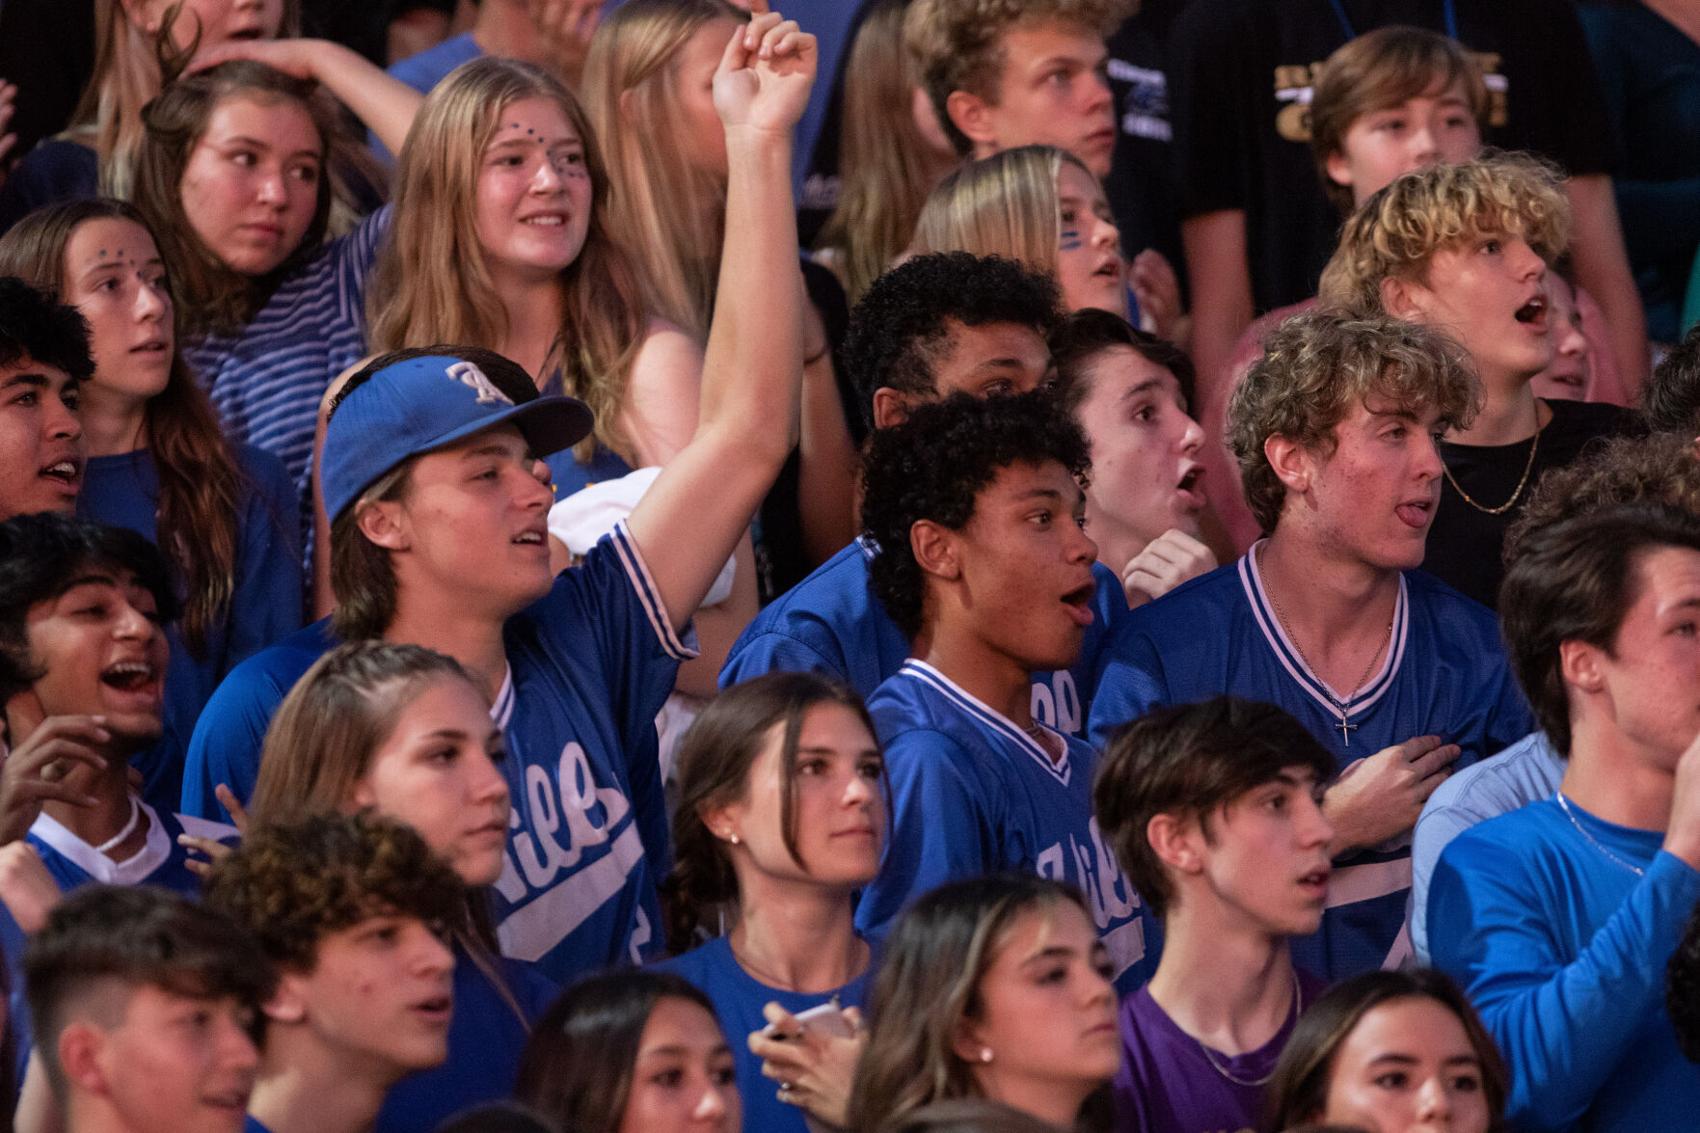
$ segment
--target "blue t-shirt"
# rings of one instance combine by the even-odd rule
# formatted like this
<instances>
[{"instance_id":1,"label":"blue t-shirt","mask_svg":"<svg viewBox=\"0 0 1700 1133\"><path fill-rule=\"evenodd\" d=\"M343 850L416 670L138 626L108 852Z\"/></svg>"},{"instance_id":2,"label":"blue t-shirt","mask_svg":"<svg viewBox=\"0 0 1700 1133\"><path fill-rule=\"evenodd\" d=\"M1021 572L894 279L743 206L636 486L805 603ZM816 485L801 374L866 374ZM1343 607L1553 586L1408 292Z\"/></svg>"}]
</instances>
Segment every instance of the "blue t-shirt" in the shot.
<instances>
[{"instance_id":1,"label":"blue t-shirt","mask_svg":"<svg viewBox=\"0 0 1700 1133\"><path fill-rule=\"evenodd\" d=\"M429 1133L450 1116L473 1106L510 1097L516 1084L521 1055L529 1037L528 1024L535 1021L550 1004L559 989L525 963L493 957L513 999L512 1005L488 975L457 943L453 981L453 1010L448 1037L448 1055L439 1067L409 1075L391 1088L377 1117L373 1133ZM514 1012L516 1004L524 1018Z\"/></svg>"},{"instance_id":2,"label":"blue t-shirt","mask_svg":"<svg viewBox=\"0 0 1700 1133\"><path fill-rule=\"evenodd\" d=\"M793 1015L835 1000L842 1007L864 1007L870 985L874 965L857 978L835 990L821 993L803 993L769 987L747 973L732 954L729 938L721 936L689 952L653 966L682 977L703 992L712 1002L736 1063L739 1094L743 1102L743 1128L746 1133L805 1133L804 1111L777 1098L777 1083L761 1074L762 1060L750 1051L747 1042L749 1034L768 1026L762 1008L774 1001Z\"/></svg>"},{"instance_id":3,"label":"blue t-shirt","mask_svg":"<svg viewBox=\"0 0 1700 1133\"><path fill-rule=\"evenodd\" d=\"M910 659L867 703L885 754L893 794L890 832L877 879L863 891L857 909L857 927L872 939L881 936L893 918L915 898L947 881L1001 871L1033 872L1080 888L1113 961L1118 991L1125 995L1145 982L1155 967L1159 926L1125 876L1093 817L1092 783L1096 754L1085 742L1050 729L1051 742L1063 745L1060 759L1010 721L925 662Z\"/></svg>"},{"instance_id":4,"label":"blue t-shirt","mask_svg":"<svg viewBox=\"0 0 1700 1133\"><path fill-rule=\"evenodd\" d=\"M246 479L239 508L234 588L223 623L209 633L204 658L191 655L178 627L168 630L172 656L166 691L166 728L175 738L169 776L154 789L144 788L144 795L152 805L176 809L181 795L181 754L203 706L226 673L243 659L300 627L304 592L296 518L297 498L279 459L251 446L234 446L239 469ZM150 449L88 459L77 511L85 518L130 529L157 543L160 478ZM151 784L150 761L137 760Z\"/></svg>"},{"instance_id":5,"label":"blue t-shirt","mask_svg":"<svg viewBox=\"0 0 1700 1133\"><path fill-rule=\"evenodd\" d=\"M56 138L45 138L20 159L0 187L0 235L4 233L30 212L54 203L91 198L99 195L99 171L97 154L91 146Z\"/></svg>"},{"instance_id":6,"label":"blue t-shirt","mask_svg":"<svg viewBox=\"0 0 1700 1133\"><path fill-rule=\"evenodd\" d=\"M910 643L869 587L869 561L874 553L862 540L851 543L760 612L734 644L718 677L722 689L771 671L811 671L829 674L847 682L864 700L897 671L910 654ZM1035 718L1071 735L1081 736L1092 691L1089 676L1099 664L1099 652L1112 627L1128 615L1125 594L1113 571L1095 563L1094 621L1086 630L1079 659L1072 669L1034 675L1032 709Z\"/></svg>"},{"instance_id":7,"label":"blue t-shirt","mask_svg":"<svg viewBox=\"0 0 1700 1133\"><path fill-rule=\"evenodd\" d=\"M1157 707L1190 703L1224 693L1277 705L1295 716L1344 767L1384 748L1429 733L1461 746L1458 769L1501 750L1533 730L1533 718L1509 670L1493 613L1420 571L1401 574L1390 643L1380 668L1346 704L1350 732L1341 733L1339 712L1285 633L1264 591L1254 548L1247 556L1187 583L1127 616L1104 647L1091 712L1090 738L1101 748L1115 728ZM1397 962L1409 951L1403 931L1411 879L1409 834L1337 860L1322 926L1316 936L1294 939L1295 963L1332 981Z\"/></svg>"},{"instance_id":8,"label":"blue t-shirt","mask_svg":"<svg viewBox=\"0 0 1700 1133\"><path fill-rule=\"evenodd\" d=\"M695 652L672 628L642 555L621 524L589 551L581 565L561 572L548 595L506 622L503 639L511 673L492 713L505 730L508 758L502 763L511 791L510 836L502 874L493 888L493 909L503 955L537 964L542 974L559 983L610 965L640 962L661 949L656 883L669 867L668 835L654 719L673 688L679 661ZM210 787L223 780L245 801L256 777L265 729L287 689L333 642L327 623L318 623L254 657L234 670L207 705L191 744L184 799L203 813L220 813Z\"/></svg>"},{"instance_id":9,"label":"blue t-shirt","mask_svg":"<svg viewBox=\"0 0 1700 1133\"><path fill-rule=\"evenodd\" d=\"M305 531L311 458L319 404L332 379L366 355L364 308L366 284L393 213L388 205L364 219L350 234L331 241L284 279L246 327L235 333L207 335L183 342L183 352L213 402L232 441L256 446L281 458L297 493L296 516Z\"/></svg>"},{"instance_id":10,"label":"blue t-shirt","mask_svg":"<svg viewBox=\"0 0 1700 1133\"><path fill-rule=\"evenodd\" d=\"M1412 854L1413 881L1410 908L1410 926L1413 948L1420 963L1431 964L1427 928L1427 897L1434 868L1445 847L1461 833L1486 820L1554 795L1562 779L1565 765L1543 732L1534 732L1497 755L1477 763L1447 778L1426 801L1414 830Z\"/></svg>"},{"instance_id":11,"label":"blue t-shirt","mask_svg":"<svg viewBox=\"0 0 1700 1133\"><path fill-rule=\"evenodd\" d=\"M387 74L422 94L427 94L444 78L457 67L484 54L469 32L454 36L398 62L389 67Z\"/></svg>"},{"instance_id":12,"label":"blue t-shirt","mask_svg":"<svg viewBox=\"0 0 1700 1133\"><path fill-rule=\"evenodd\" d=\"M178 841L184 832L219 839L236 836L235 828L156 810L143 800L138 802L149 829L143 848L124 862L114 862L45 813L37 817L26 837L61 890L67 893L87 884L155 885L199 899L200 878L187 868L188 852ZM27 938L6 907L0 903L0 948L4 953L11 996L11 1024L16 1042L15 1082L22 1084L32 1044L32 1034L23 977L22 958Z\"/></svg>"},{"instance_id":13,"label":"blue t-shirt","mask_svg":"<svg viewBox=\"0 0 1700 1133\"><path fill-rule=\"evenodd\" d=\"M1506 1123L1520 1130L1656 1130L1684 1123L1680 1115L1700 1113L1700 1068L1683 1058L1664 1005L1665 968L1700 897L1700 873L1661 848L1662 832L1630 829L1600 820L1567 800L1569 813L1551 798L1489 820L1459 835L1441 854L1429 890L1429 942L1435 964L1464 986L1512 1071Z\"/></svg>"}]
</instances>

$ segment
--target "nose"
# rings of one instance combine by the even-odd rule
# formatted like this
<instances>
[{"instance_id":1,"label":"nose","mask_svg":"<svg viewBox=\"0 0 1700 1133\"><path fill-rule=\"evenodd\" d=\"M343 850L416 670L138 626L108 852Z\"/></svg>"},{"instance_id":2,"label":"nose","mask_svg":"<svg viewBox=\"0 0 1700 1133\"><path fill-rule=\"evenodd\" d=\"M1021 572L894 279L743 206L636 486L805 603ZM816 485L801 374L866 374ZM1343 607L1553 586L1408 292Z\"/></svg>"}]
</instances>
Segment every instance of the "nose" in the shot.
<instances>
[{"instance_id":1,"label":"nose","mask_svg":"<svg viewBox=\"0 0 1700 1133\"><path fill-rule=\"evenodd\" d=\"M693 1120L702 1121L719 1121L727 1115L726 1101L716 1083L710 1077L704 1082L702 1091L697 1104L692 1113Z\"/></svg>"},{"instance_id":2,"label":"nose","mask_svg":"<svg viewBox=\"0 0 1700 1133\"><path fill-rule=\"evenodd\" d=\"M1100 67L1091 71L1088 83L1088 105L1092 110L1107 109L1111 106L1112 94L1106 70Z\"/></svg>"},{"instance_id":3,"label":"nose","mask_svg":"<svg viewBox=\"0 0 1700 1133\"><path fill-rule=\"evenodd\" d=\"M1451 1115L1450 1105L1451 1097L1449 1090L1441 1075L1437 1073L1423 1082L1419 1089L1417 1099L1417 1116L1419 1121L1427 1123L1438 1123L1448 1121Z\"/></svg>"},{"instance_id":4,"label":"nose","mask_svg":"<svg viewBox=\"0 0 1700 1133\"><path fill-rule=\"evenodd\" d=\"M1306 796L1300 804L1300 819L1297 825L1299 844L1303 847L1325 847L1333 841L1335 833L1334 828L1320 805L1313 799Z\"/></svg>"},{"instance_id":5,"label":"nose","mask_svg":"<svg viewBox=\"0 0 1700 1133\"><path fill-rule=\"evenodd\" d=\"M171 309L171 300L162 287L149 281L143 280L137 290L134 312L137 322L157 321L163 319Z\"/></svg>"},{"instance_id":6,"label":"nose","mask_svg":"<svg viewBox=\"0 0 1700 1133\"><path fill-rule=\"evenodd\" d=\"M498 803L504 808L508 806L510 792L506 778L494 761L488 755L484 755L476 764L477 772L470 791L473 801L481 805L494 805Z\"/></svg>"},{"instance_id":7,"label":"nose","mask_svg":"<svg viewBox=\"0 0 1700 1133\"><path fill-rule=\"evenodd\" d=\"M1071 522L1068 525L1072 532L1066 549L1067 561L1090 563L1096 561L1098 554L1098 546L1080 524Z\"/></svg>"},{"instance_id":8,"label":"nose","mask_svg":"<svg viewBox=\"0 0 1700 1133\"><path fill-rule=\"evenodd\" d=\"M1426 165L1437 161L1440 155L1436 132L1432 122L1425 119L1417 123L1409 139L1410 152L1413 160L1417 165Z\"/></svg>"},{"instance_id":9,"label":"nose","mask_svg":"<svg viewBox=\"0 0 1700 1133\"><path fill-rule=\"evenodd\" d=\"M1116 248L1119 244L1119 230L1112 220L1107 217L1101 216L1095 218L1092 229L1091 239L1094 246L1107 249Z\"/></svg>"},{"instance_id":10,"label":"nose","mask_svg":"<svg viewBox=\"0 0 1700 1133\"><path fill-rule=\"evenodd\" d=\"M417 922L409 927L416 935L412 968L421 975L434 975L452 972L455 962L453 953L447 944L433 932L422 924Z\"/></svg>"},{"instance_id":11,"label":"nose","mask_svg":"<svg viewBox=\"0 0 1700 1133\"><path fill-rule=\"evenodd\" d=\"M1183 413L1179 415L1184 423L1179 448L1182 453L1192 453L1201 450L1204 437L1202 427L1188 414Z\"/></svg>"},{"instance_id":12,"label":"nose","mask_svg":"<svg viewBox=\"0 0 1700 1133\"><path fill-rule=\"evenodd\" d=\"M284 184L284 177L281 170L271 170L260 174L256 188L256 198L258 202L269 205L281 210L287 202L287 190Z\"/></svg>"},{"instance_id":13,"label":"nose","mask_svg":"<svg viewBox=\"0 0 1700 1133\"><path fill-rule=\"evenodd\" d=\"M155 630L155 623L139 608L132 601L122 601L114 627L114 635L121 638L148 638Z\"/></svg>"},{"instance_id":14,"label":"nose","mask_svg":"<svg viewBox=\"0 0 1700 1133\"><path fill-rule=\"evenodd\" d=\"M534 173L529 186L530 192L540 195L546 195L558 192L564 183L560 171L556 169L554 162L545 155L539 162L537 169Z\"/></svg>"},{"instance_id":15,"label":"nose","mask_svg":"<svg viewBox=\"0 0 1700 1133\"><path fill-rule=\"evenodd\" d=\"M1546 271L1546 261L1522 239L1518 239L1513 242L1512 255L1513 269L1519 278L1538 280L1543 279Z\"/></svg>"},{"instance_id":16,"label":"nose","mask_svg":"<svg viewBox=\"0 0 1700 1133\"><path fill-rule=\"evenodd\" d=\"M236 1019L224 1015L220 1022L219 1042L224 1064L227 1068L241 1070L253 1070L259 1066L259 1054L252 1038Z\"/></svg>"},{"instance_id":17,"label":"nose","mask_svg":"<svg viewBox=\"0 0 1700 1133\"><path fill-rule=\"evenodd\" d=\"M525 509L548 508L553 504L555 494L552 482L552 475L546 463L541 460L534 460L523 479L519 494L518 505Z\"/></svg>"},{"instance_id":18,"label":"nose","mask_svg":"<svg viewBox=\"0 0 1700 1133\"><path fill-rule=\"evenodd\" d=\"M43 424L44 435L55 439L78 439L82 434L80 419L65 399L65 394L63 390L58 395L49 395L44 398L47 410Z\"/></svg>"},{"instance_id":19,"label":"nose","mask_svg":"<svg viewBox=\"0 0 1700 1133\"><path fill-rule=\"evenodd\" d=\"M1444 464L1438 448L1438 441L1424 429L1413 471L1417 478L1424 481L1438 478L1444 469Z\"/></svg>"}]
</instances>

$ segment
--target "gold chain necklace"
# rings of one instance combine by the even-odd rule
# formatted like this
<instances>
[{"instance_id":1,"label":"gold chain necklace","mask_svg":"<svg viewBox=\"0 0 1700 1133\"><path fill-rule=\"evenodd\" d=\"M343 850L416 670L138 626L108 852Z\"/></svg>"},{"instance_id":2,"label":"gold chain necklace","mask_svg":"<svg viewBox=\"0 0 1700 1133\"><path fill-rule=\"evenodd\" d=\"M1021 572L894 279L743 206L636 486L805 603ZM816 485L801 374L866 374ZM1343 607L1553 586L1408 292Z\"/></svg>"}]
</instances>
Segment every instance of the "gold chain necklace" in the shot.
<instances>
[{"instance_id":1,"label":"gold chain necklace","mask_svg":"<svg viewBox=\"0 0 1700 1133\"><path fill-rule=\"evenodd\" d=\"M1260 1087L1268 1084L1273 1076L1274 1068L1261 1077L1252 1079L1237 1077L1229 1068L1218 1062L1216 1054L1201 1040L1189 1034L1213 1069L1221 1077L1234 1084L1246 1087ZM1292 1000L1283 1029L1303 1012L1302 989L1295 967L1293 971Z\"/></svg>"},{"instance_id":2,"label":"gold chain necklace","mask_svg":"<svg viewBox=\"0 0 1700 1133\"><path fill-rule=\"evenodd\" d=\"M1349 690L1344 700L1336 699L1326 683L1317 674L1316 683L1339 716L1339 722L1331 727L1341 731L1343 746L1349 747L1349 730L1356 730L1358 726L1350 723L1347 706L1369 679L1376 662L1391 639L1392 623L1390 619L1387 629L1387 636L1373 654L1370 662L1354 687ZM1289 625L1273 590L1266 585L1265 589L1280 625L1300 659L1313 674L1318 673L1304 653L1296 635Z\"/></svg>"},{"instance_id":3,"label":"gold chain necklace","mask_svg":"<svg viewBox=\"0 0 1700 1133\"><path fill-rule=\"evenodd\" d=\"M1443 470L1447 480L1464 502L1481 512L1495 516L1503 514L1510 510L1520 497L1530 478L1538 449L1538 443L1542 431L1539 419L1539 399L1535 403L1536 428L1531 440L1528 458L1521 477L1508 500L1503 504L1496 507L1491 507L1481 504L1466 493L1446 465L1442 455Z\"/></svg>"}]
</instances>

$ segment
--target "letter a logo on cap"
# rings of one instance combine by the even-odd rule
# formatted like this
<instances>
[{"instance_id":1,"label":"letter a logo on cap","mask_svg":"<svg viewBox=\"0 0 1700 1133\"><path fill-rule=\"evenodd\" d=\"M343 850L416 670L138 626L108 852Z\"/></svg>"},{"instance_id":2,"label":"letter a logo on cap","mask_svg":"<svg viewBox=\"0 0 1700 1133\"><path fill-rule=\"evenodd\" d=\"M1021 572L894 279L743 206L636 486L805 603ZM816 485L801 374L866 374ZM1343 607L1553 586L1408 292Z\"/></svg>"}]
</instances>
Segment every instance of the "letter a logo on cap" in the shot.
<instances>
[{"instance_id":1,"label":"letter a logo on cap","mask_svg":"<svg viewBox=\"0 0 1700 1133\"><path fill-rule=\"evenodd\" d=\"M479 405L500 404L513 405L512 401L500 391L476 365L470 362L462 361L449 366L446 371L447 376L462 383L475 391Z\"/></svg>"}]
</instances>

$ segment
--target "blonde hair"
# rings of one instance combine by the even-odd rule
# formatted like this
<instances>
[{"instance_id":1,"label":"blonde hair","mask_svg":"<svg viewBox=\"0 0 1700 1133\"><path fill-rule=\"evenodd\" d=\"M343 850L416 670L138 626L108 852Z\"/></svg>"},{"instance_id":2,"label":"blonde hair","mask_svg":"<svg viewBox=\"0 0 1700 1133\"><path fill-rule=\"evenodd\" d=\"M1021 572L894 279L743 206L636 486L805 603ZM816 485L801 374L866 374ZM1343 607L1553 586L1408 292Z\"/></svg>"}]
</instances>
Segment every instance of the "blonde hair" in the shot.
<instances>
[{"instance_id":1,"label":"blonde hair","mask_svg":"<svg viewBox=\"0 0 1700 1133\"><path fill-rule=\"evenodd\" d=\"M564 390L586 402L594 412L597 430L577 450L586 458L598 441L619 453L630 454L617 423L631 367L643 340L646 316L636 276L624 250L610 238L608 223L609 184L588 116L567 88L540 68L513 60L485 56L458 67L425 98L403 147L398 164L394 219L380 254L368 299L369 345L373 352L389 352L443 341L496 347L509 330L508 313L498 297L476 229L477 183L483 155L505 106L522 99L543 98L559 107L581 139L594 195L584 247L561 274L564 302L560 340Z\"/></svg>"},{"instance_id":2,"label":"blonde hair","mask_svg":"<svg viewBox=\"0 0 1700 1133\"><path fill-rule=\"evenodd\" d=\"M1057 179L1065 162L1091 174L1077 157L1054 146L1030 145L999 152L993 156L965 164L945 177L929 196L917 222L910 250L916 255L947 251L966 251L978 256L994 255L1017 260L1032 270L1055 277L1060 229Z\"/></svg>"},{"instance_id":3,"label":"blonde hair","mask_svg":"<svg viewBox=\"0 0 1700 1133\"><path fill-rule=\"evenodd\" d=\"M920 82L915 60L903 47L903 27L908 0L880 0L869 13L856 37L844 70L843 109L839 163L840 193L838 205L817 239L816 248L837 250L835 264L853 305L879 275L886 271L907 246L935 178L930 168L929 147L913 117L913 92Z\"/></svg>"},{"instance_id":4,"label":"blonde hair","mask_svg":"<svg viewBox=\"0 0 1700 1133\"><path fill-rule=\"evenodd\" d=\"M1282 322L1264 341L1264 351L1232 393L1227 416L1227 442L1239 465L1247 504L1266 534L1276 530L1287 491L1264 454L1267 439L1279 435L1315 452L1331 455L1337 440L1333 431L1356 404L1372 398L1409 413L1436 408L1446 426L1465 427L1475 417L1479 396L1474 370L1464 350L1442 333L1421 325L1374 315L1357 318L1325 309L1296 315Z\"/></svg>"},{"instance_id":5,"label":"blonde hair","mask_svg":"<svg viewBox=\"0 0 1700 1133\"><path fill-rule=\"evenodd\" d=\"M692 166L679 124L680 90L676 64L680 51L698 29L717 18L745 22L748 14L722 0L628 0L602 21L593 38L582 82L590 120L606 147L608 167L617 188L607 209L608 231L631 255L645 294L655 311L700 341L706 339L716 287L724 221L725 186L715 175Z\"/></svg>"},{"instance_id":6,"label":"blonde hair","mask_svg":"<svg viewBox=\"0 0 1700 1133\"><path fill-rule=\"evenodd\" d=\"M1465 244L1487 234L1500 233L1522 238L1550 266L1568 247L1571 217L1558 170L1544 160L1521 153L1490 153L1458 165L1436 165L1406 173L1371 197L1347 220L1334 253L1323 272L1318 293L1323 304L1358 315L1383 315L1381 281L1387 278L1422 280L1435 252Z\"/></svg>"},{"instance_id":7,"label":"blonde hair","mask_svg":"<svg viewBox=\"0 0 1700 1133\"><path fill-rule=\"evenodd\" d=\"M995 105L1004 60L1002 36L1016 24L1059 22L1076 25L1106 40L1136 7L1130 0L915 0L905 19L905 43L920 68L921 79L945 132L962 156L971 153L972 142L952 123L947 110L947 99L953 91L963 90Z\"/></svg>"},{"instance_id":8,"label":"blonde hair","mask_svg":"<svg viewBox=\"0 0 1700 1133\"><path fill-rule=\"evenodd\" d=\"M121 0L95 0L95 65L91 79L82 94L64 137L81 141L92 138L100 172L101 195L128 200L133 190L136 158L144 132L142 108L162 91L165 70L178 71L194 52L173 48L171 35L175 21L182 17L185 0L178 0L164 11L161 29L151 36L136 26L126 14ZM285 0L279 35L290 36L298 33L300 0Z\"/></svg>"}]
</instances>

